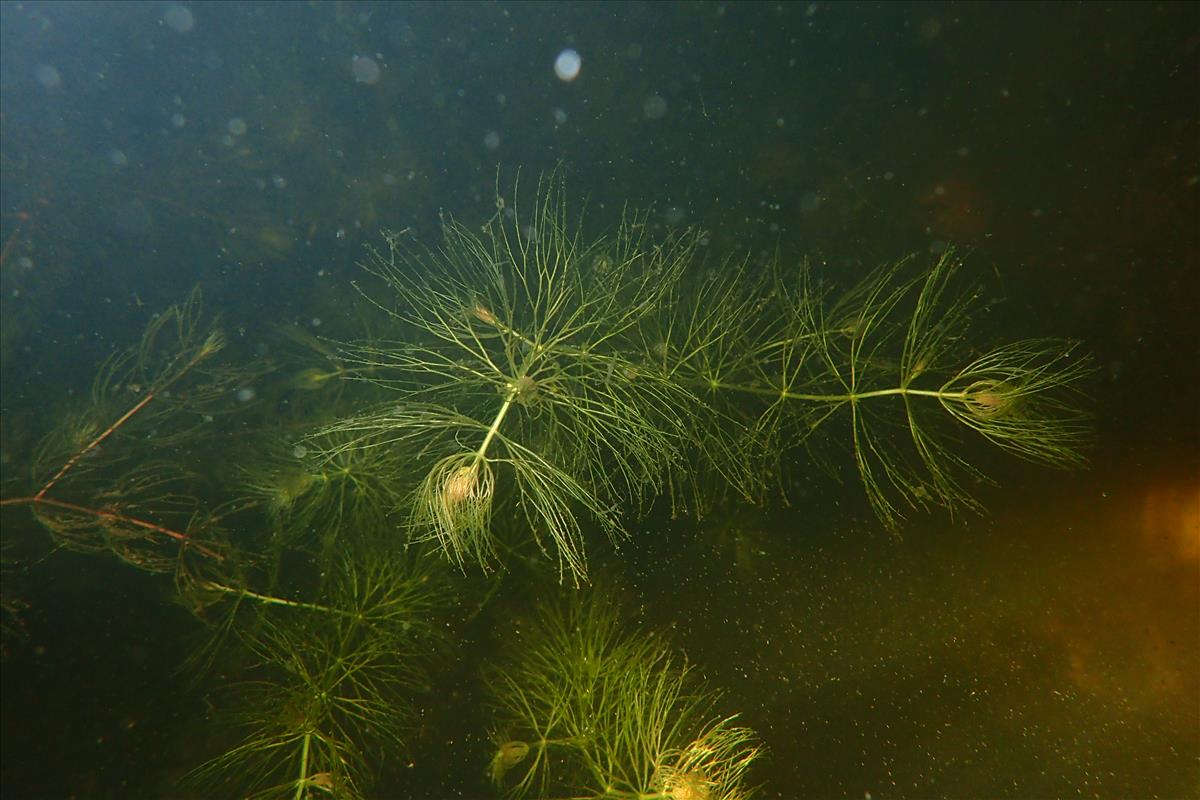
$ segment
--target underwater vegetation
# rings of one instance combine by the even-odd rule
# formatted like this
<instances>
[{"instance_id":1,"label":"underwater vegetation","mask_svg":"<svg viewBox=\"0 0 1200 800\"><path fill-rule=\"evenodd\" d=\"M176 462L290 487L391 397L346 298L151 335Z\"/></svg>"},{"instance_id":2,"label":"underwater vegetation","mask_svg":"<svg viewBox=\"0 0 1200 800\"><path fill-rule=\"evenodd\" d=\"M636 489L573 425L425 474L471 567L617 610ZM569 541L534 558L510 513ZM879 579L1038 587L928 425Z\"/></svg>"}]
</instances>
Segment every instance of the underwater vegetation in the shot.
<instances>
[{"instance_id":1,"label":"underwater vegetation","mask_svg":"<svg viewBox=\"0 0 1200 800\"><path fill-rule=\"evenodd\" d=\"M658 798L728 800L750 796L746 772L762 751L752 730L736 725L736 716L721 717L714 710L720 694L704 685L685 661L652 632L624 630L617 607L599 595L583 592L563 602L545 604L520 640L486 674L497 721L494 752L489 771L493 783L510 797Z\"/></svg>"},{"instance_id":2,"label":"underwater vegetation","mask_svg":"<svg viewBox=\"0 0 1200 800\"><path fill-rule=\"evenodd\" d=\"M924 507L977 508L965 485L985 477L955 450L955 440L968 431L1022 458L1056 467L1079 466L1089 427L1073 396L1091 367L1070 342L1034 338L979 351L966 344L971 297L950 295L948 287L959 263L949 252L914 278L909 260L883 268L838 297L817 287L806 266L775 265L765 278L752 276L746 264L733 262L695 278L698 234L690 230L652 241L643 216L629 213L613 235L589 241L568 215L560 176L542 180L530 212L505 204L479 232L447 220L440 249L422 248L402 233L386 235L384 247L370 253L366 265L395 295L368 297L394 320L398 338L346 344L340 358L360 378L390 392L388 401L324 427L319 435L339 434L342 442L324 450L331 459L353 449L403 449L422 474L405 507L410 539L436 542L455 565L495 563L497 518L528 531L565 577L579 583L588 577L581 517L619 541L648 503L667 491L679 506L703 511L715 482L756 503L788 488L780 478L782 456L841 422L869 502L884 523L895 528L908 510Z\"/></svg>"},{"instance_id":3,"label":"underwater vegetation","mask_svg":"<svg viewBox=\"0 0 1200 800\"><path fill-rule=\"evenodd\" d=\"M427 666L445 635L435 624L440 606L449 602L448 587L414 555L377 553L375 559L345 560L318 602L304 602L263 595L208 581L196 588L232 605L220 633L235 632L245 660L244 678L223 691L227 712L223 722L242 737L234 746L197 768L187 779L210 793L217 786L252 797L362 797L372 778L372 759L402 754L415 717L411 697L429 689Z\"/></svg>"},{"instance_id":4,"label":"underwater vegetation","mask_svg":"<svg viewBox=\"0 0 1200 800\"><path fill-rule=\"evenodd\" d=\"M359 340L302 343L318 363L243 365L229 358L216 320L204 321L198 293L151 319L141 343L106 362L86 400L58 411L58 423L32 454L27 488L2 499L6 515L25 508L60 548L113 555L141 570L173 576L176 599L194 615L201 632L190 666L200 685L220 667L222 688L213 694L225 745L189 775L192 785L252 797L369 797L385 763L410 746L418 702L431 688L433 670L456 653L456 625L492 600L506 558L551 562L568 598L546 603L520 638L509 637L482 673L493 711L495 747L485 770L498 791L511 797L742 798L753 793L749 774L763 747L660 635L627 629L616 604L589 583L589 550L638 535L637 520L661 502L677 513L702 514L729 498L767 505L788 499L796 450L841 441L877 516L890 528L915 509L977 510L969 486L987 478L968 460L968 436L1035 463L1067 469L1082 464L1089 428L1077 394L1091 367L1073 343L1041 338L981 347L967 330L974 298L951 289L960 262L951 251L925 267L912 258L885 267L839 294L803 266L775 262L765 273L737 259L705 269L697 230L653 236L646 215L628 211L613 233L590 239L570 211L560 173L541 178L527 208L516 189L481 228L445 219L441 244L424 246L406 232L390 232L367 254L360 294L383 323ZM231 399L250 380L306 396L287 412ZM232 428L215 422L237 415L241 448L229 448Z\"/></svg>"}]
</instances>

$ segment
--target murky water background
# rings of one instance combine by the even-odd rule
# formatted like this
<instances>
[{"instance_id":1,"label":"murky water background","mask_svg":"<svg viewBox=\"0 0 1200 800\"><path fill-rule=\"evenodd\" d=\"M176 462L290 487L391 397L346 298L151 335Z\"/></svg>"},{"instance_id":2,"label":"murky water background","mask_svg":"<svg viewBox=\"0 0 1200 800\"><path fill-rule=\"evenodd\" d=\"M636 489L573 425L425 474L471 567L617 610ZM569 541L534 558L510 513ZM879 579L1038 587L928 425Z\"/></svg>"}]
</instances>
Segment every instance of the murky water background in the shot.
<instances>
[{"instance_id":1,"label":"murky water background","mask_svg":"<svg viewBox=\"0 0 1200 800\"><path fill-rule=\"evenodd\" d=\"M135 340L148 317L201 284L243 361L277 357L273 326L294 325L316 336L356 336L356 264L381 227L410 228L433 243L441 212L477 225L494 213L495 186L561 166L589 224L609 228L625 205L651 208L655 230L704 227L709 269L731 255L809 257L821 278L845 286L886 260L959 246L988 303L972 325L982 341L1056 335L1082 340L1100 370L1089 386L1098 434L1090 471L1060 474L1014 462L967 441L1000 485L975 487L987 512L958 519L916 515L893 537L872 516L851 469L840 484L798 460L792 507L720 512L702 523L651 516L619 555L597 554L601 568L620 576L639 624L667 630L771 752L755 775L764 797L1187 797L1200 787L1200 405L1196 368L1200 339L1200 12L1190 4L584 4L70 4L24 2L0 5L3 258L0 274L4 497L27 476L36 443L111 351ZM18 798L184 797L174 779L211 753L207 695L178 670L198 631L165 582L98 556L50 552L27 513L4 509L5 601L13 606L3 665L3 796ZM393 768L378 797L478 797L486 795L486 722L471 699L476 666L517 587L497 595L498 610L460 632L459 652L430 696L407 763Z\"/></svg>"}]
</instances>

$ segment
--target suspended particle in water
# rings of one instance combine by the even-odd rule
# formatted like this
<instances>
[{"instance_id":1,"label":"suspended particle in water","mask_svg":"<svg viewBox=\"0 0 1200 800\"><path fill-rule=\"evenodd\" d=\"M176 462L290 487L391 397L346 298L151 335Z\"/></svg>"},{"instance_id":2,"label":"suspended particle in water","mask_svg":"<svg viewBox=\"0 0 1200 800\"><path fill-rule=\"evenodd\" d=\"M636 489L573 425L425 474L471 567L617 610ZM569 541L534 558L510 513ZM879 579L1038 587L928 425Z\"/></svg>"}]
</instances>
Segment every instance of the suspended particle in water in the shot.
<instances>
[{"instance_id":1,"label":"suspended particle in water","mask_svg":"<svg viewBox=\"0 0 1200 800\"><path fill-rule=\"evenodd\" d=\"M564 82L572 82L578 77L581 67L581 57L578 52L573 49L568 48L560 52L556 58L554 64L554 72L559 79Z\"/></svg>"},{"instance_id":2,"label":"suspended particle in water","mask_svg":"<svg viewBox=\"0 0 1200 800\"><path fill-rule=\"evenodd\" d=\"M935 39L940 35L943 26L940 19L931 17L924 20L920 23L919 30L920 37L925 40L931 40Z\"/></svg>"},{"instance_id":3,"label":"suspended particle in water","mask_svg":"<svg viewBox=\"0 0 1200 800\"><path fill-rule=\"evenodd\" d=\"M43 88L52 90L60 88L62 84L62 79L60 73L54 66L47 64L41 64L36 67L34 73L35 78Z\"/></svg>"},{"instance_id":4,"label":"suspended particle in water","mask_svg":"<svg viewBox=\"0 0 1200 800\"><path fill-rule=\"evenodd\" d=\"M355 55L352 60L352 71L356 82L371 85L376 83L380 80L381 71L376 61L370 57Z\"/></svg>"},{"instance_id":5,"label":"suspended particle in water","mask_svg":"<svg viewBox=\"0 0 1200 800\"><path fill-rule=\"evenodd\" d=\"M166 25L174 31L178 33L185 33L189 32L194 28L195 22L192 12L187 8L178 4L171 4L166 7L163 15L163 19Z\"/></svg>"},{"instance_id":6,"label":"suspended particle in water","mask_svg":"<svg viewBox=\"0 0 1200 800\"><path fill-rule=\"evenodd\" d=\"M647 118L656 120L662 118L667 113L667 101L659 95L655 94L645 98L643 102L643 110L644 114Z\"/></svg>"}]
</instances>

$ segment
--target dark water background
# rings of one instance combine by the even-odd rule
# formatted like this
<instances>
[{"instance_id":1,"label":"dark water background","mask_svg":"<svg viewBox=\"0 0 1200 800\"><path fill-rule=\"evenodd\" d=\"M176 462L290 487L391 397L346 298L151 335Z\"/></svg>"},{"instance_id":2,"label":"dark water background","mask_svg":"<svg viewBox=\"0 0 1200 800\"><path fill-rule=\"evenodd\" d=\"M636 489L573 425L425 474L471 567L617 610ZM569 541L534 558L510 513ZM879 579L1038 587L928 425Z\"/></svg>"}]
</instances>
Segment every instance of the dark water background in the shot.
<instances>
[{"instance_id":1,"label":"dark water background","mask_svg":"<svg viewBox=\"0 0 1200 800\"><path fill-rule=\"evenodd\" d=\"M31 450L65 400L86 392L99 362L135 339L149 316L201 285L244 360L265 357L272 325L301 324L320 334L352 336L355 265L380 229L410 227L435 242L440 212L477 224L493 214L495 189L561 165L597 233L614 225L624 205L651 209L656 227L702 226L713 265L733 253L811 258L823 279L849 284L879 263L956 244L992 302L975 327L984 340L1046 335L1081 339L1100 367L1089 388L1099 435L1089 472L1058 474L997 457L986 462L1001 486L979 489L988 514L961 520L917 516L898 540L879 528L854 481L836 484L814 471L794 508L697 524L650 522L620 559L649 625L672 627L678 644L762 736L771 753L757 775L766 797L1187 797L1200 787L1200 347L1200 7L1195 4L741 4L4 3L0 8L2 466L6 486L26 476ZM193 625L163 582L102 557L58 554L4 574L26 608L4 656L2 789L5 798L180 797L171 778L195 764L206 701L178 672ZM409 779L380 796L485 797L486 721L434 717L415 745ZM563 83L552 72L556 54L570 46L583 57L579 78ZM26 516L4 513L5 539L41 535Z\"/></svg>"}]
</instances>

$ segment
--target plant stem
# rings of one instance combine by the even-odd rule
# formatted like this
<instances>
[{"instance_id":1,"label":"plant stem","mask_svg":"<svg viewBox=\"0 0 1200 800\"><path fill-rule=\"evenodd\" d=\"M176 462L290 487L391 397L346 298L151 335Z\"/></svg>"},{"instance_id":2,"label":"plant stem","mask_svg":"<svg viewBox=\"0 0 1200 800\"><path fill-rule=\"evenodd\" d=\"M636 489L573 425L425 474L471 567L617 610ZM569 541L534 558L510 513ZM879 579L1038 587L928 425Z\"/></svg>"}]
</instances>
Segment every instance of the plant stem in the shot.
<instances>
[{"instance_id":1,"label":"plant stem","mask_svg":"<svg viewBox=\"0 0 1200 800\"><path fill-rule=\"evenodd\" d=\"M116 421L79 451L77 451L41 489L36 495L36 499L41 500L50 489L80 460L101 443L129 419L154 399L155 392L150 392Z\"/></svg>"},{"instance_id":2,"label":"plant stem","mask_svg":"<svg viewBox=\"0 0 1200 800\"><path fill-rule=\"evenodd\" d=\"M821 403L832 403L855 402L861 400L887 396L910 396L933 397L943 401L960 401L968 399L966 391L948 392L940 390L926 390L900 387L842 394L819 394L792 392L764 387L756 387L722 383L713 381L703 384L711 389L734 391L774 398Z\"/></svg>"},{"instance_id":3,"label":"plant stem","mask_svg":"<svg viewBox=\"0 0 1200 800\"><path fill-rule=\"evenodd\" d=\"M516 397L517 392L516 388L510 388L503 403L477 452L478 458L484 458L491 441L497 433L502 422L512 405Z\"/></svg>"},{"instance_id":4,"label":"plant stem","mask_svg":"<svg viewBox=\"0 0 1200 800\"><path fill-rule=\"evenodd\" d=\"M104 431L71 457L49 481L37 492L36 499L41 500L56 483L87 454L98 446L126 422L154 399L156 395L164 391L188 373L191 369L218 349L209 340L204 343L197 354L179 371L161 384L148 391L144 397Z\"/></svg>"},{"instance_id":5,"label":"plant stem","mask_svg":"<svg viewBox=\"0 0 1200 800\"><path fill-rule=\"evenodd\" d=\"M354 616L355 612L303 601L296 601L258 593L245 589L232 587L211 581L201 581L199 585L203 588L229 594L234 594L268 604L319 611L327 613L340 614L346 616Z\"/></svg>"},{"instance_id":6,"label":"plant stem","mask_svg":"<svg viewBox=\"0 0 1200 800\"><path fill-rule=\"evenodd\" d=\"M203 545L195 543L188 535L157 524L114 512L99 510L39 495L34 496L11 498L0 500L0 506L17 505L45 505L89 515L106 520L128 524L162 534L192 546L196 551L219 561L225 560L223 555Z\"/></svg>"},{"instance_id":7,"label":"plant stem","mask_svg":"<svg viewBox=\"0 0 1200 800\"><path fill-rule=\"evenodd\" d=\"M300 775L296 783L296 792L294 796L294 800L302 800L306 789L308 785L308 777L307 777L309 753L311 738L311 733L306 733L304 737L302 749L300 769Z\"/></svg>"}]
</instances>

